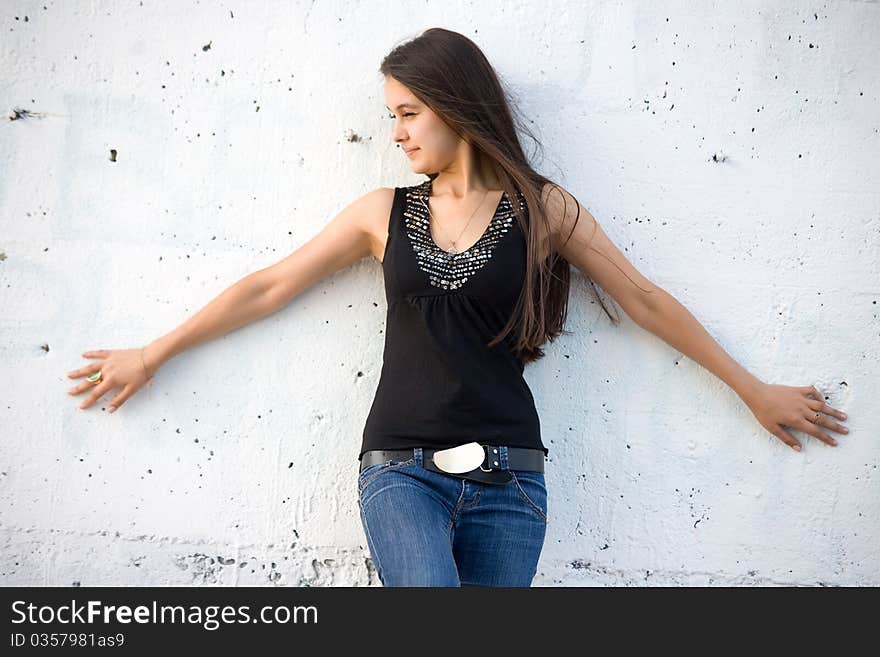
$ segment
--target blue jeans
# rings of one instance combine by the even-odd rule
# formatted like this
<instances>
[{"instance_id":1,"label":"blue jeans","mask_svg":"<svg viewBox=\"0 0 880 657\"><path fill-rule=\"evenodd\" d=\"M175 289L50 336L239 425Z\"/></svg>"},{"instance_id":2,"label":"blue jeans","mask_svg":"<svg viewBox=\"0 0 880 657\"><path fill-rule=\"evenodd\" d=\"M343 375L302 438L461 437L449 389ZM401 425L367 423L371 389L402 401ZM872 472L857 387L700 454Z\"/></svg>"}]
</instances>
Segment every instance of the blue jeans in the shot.
<instances>
[{"instance_id":1,"label":"blue jeans","mask_svg":"<svg viewBox=\"0 0 880 657\"><path fill-rule=\"evenodd\" d=\"M513 470L513 480L505 484L484 484L429 470L423 467L423 449L416 448L412 457L403 461L389 461L368 466L358 475L358 505L371 556L383 586L426 587L469 586L529 587L535 574L547 528L547 494L543 472ZM508 469L507 447L500 449L500 468Z\"/></svg>"}]
</instances>

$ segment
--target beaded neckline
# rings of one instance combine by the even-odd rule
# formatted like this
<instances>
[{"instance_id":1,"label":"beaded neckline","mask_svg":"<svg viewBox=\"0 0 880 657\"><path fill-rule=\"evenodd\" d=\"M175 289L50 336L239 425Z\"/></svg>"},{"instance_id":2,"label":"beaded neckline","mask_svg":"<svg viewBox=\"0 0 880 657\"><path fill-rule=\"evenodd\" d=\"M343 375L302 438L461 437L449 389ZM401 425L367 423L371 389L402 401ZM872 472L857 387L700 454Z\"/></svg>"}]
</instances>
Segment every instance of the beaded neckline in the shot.
<instances>
[{"instance_id":1,"label":"beaded neckline","mask_svg":"<svg viewBox=\"0 0 880 657\"><path fill-rule=\"evenodd\" d=\"M427 234L433 244L439 250L446 254L453 256L466 254L473 249L478 246L483 239L489 232L496 220L501 210L507 194L502 191L502 195L495 207L491 218L489 224L474 244L462 251L451 252L439 246L433 238L430 228L430 223L431 217L428 206L428 200L433 191L432 186L433 181L430 179L418 187L423 187L422 193L418 196L428 220L429 228L428 226Z\"/></svg>"},{"instance_id":2,"label":"beaded neckline","mask_svg":"<svg viewBox=\"0 0 880 657\"><path fill-rule=\"evenodd\" d=\"M406 189L406 201L404 207L404 227L416 256L419 268L426 274L432 286L447 290L455 290L461 287L488 262L503 235L509 231L516 218L507 194L503 193L487 228L476 242L466 250L454 253L447 252L436 244L430 232L430 218L427 206L427 199L430 195L432 187L432 179Z\"/></svg>"}]
</instances>

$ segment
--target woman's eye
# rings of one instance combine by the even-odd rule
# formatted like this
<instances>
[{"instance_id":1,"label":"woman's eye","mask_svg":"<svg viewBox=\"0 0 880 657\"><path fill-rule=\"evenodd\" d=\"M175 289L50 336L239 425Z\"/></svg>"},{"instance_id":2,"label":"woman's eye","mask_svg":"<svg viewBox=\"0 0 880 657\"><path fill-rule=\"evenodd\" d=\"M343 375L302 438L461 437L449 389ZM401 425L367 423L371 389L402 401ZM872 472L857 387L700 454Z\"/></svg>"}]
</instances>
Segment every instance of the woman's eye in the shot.
<instances>
[{"instance_id":1,"label":"woman's eye","mask_svg":"<svg viewBox=\"0 0 880 657\"><path fill-rule=\"evenodd\" d=\"M411 113L404 113L402 116L406 117L407 116L415 115L415 113L413 113L409 112ZM393 119L396 117L392 114L390 114L389 113L388 118Z\"/></svg>"}]
</instances>

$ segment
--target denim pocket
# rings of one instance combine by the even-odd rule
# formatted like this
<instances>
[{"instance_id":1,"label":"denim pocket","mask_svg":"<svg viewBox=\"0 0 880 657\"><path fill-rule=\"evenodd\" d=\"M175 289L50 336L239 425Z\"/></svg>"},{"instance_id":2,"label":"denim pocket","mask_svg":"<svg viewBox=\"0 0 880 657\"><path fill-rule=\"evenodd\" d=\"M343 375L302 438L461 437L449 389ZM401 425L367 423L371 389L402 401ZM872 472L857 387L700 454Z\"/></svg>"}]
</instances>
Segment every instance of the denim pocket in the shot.
<instances>
[{"instance_id":1,"label":"denim pocket","mask_svg":"<svg viewBox=\"0 0 880 657\"><path fill-rule=\"evenodd\" d=\"M379 474L385 471L405 467L415 463L415 455L408 459L401 461L390 460L380 463L373 464L368 466L359 472L358 479L358 490L360 491Z\"/></svg>"},{"instance_id":2,"label":"denim pocket","mask_svg":"<svg viewBox=\"0 0 880 657\"><path fill-rule=\"evenodd\" d=\"M539 471L511 470L514 484L519 494L528 505L545 524L548 523L547 510L547 493L544 473Z\"/></svg>"}]
</instances>

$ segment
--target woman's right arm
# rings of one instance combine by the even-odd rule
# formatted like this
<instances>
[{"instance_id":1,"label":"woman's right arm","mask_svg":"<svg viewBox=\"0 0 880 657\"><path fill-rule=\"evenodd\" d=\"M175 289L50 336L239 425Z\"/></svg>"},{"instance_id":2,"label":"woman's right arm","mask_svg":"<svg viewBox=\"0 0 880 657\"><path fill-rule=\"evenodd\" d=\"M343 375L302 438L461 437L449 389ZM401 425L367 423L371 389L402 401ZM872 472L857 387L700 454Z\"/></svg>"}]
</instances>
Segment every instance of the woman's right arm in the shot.
<instances>
[{"instance_id":1,"label":"woman's right arm","mask_svg":"<svg viewBox=\"0 0 880 657\"><path fill-rule=\"evenodd\" d=\"M315 236L279 262L248 275L231 286L175 330L153 341L145 348L144 359L150 374L176 355L190 348L274 313L302 292L328 276L375 252L374 235L376 222L391 209L389 198L393 198L393 188L379 188L360 197L348 205Z\"/></svg>"},{"instance_id":2,"label":"woman's right arm","mask_svg":"<svg viewBox=\"0 0 880 657\"><path fill-rule=\"evenodd\" d=\"M90 394L79 408L87 408L106 393L116 388L122 388L110 405L110 413L138 391L165 362L187 349L276 312L301 292L331 274L380 249L377 226L386 225L393 200L393 188L379 188L360 197L345 208L315 236L284 259L271 266L248 275L228 288L175 330L151 342L142 349L85 351L83 357L98 359L67 374L69 378L85 377L101 371L102 379L96 385L84 380L69 391L69 395L77 395L88 390Z\"/></svg>"}]
</instances>

